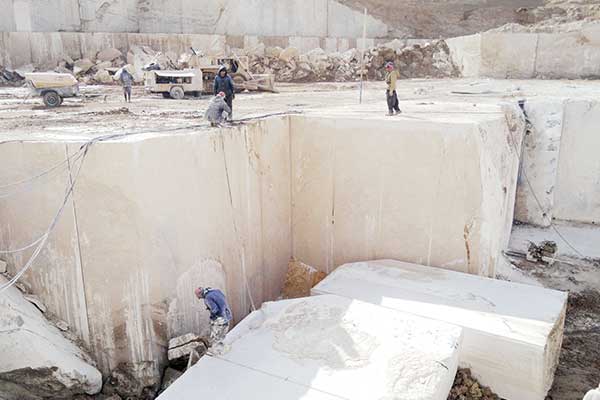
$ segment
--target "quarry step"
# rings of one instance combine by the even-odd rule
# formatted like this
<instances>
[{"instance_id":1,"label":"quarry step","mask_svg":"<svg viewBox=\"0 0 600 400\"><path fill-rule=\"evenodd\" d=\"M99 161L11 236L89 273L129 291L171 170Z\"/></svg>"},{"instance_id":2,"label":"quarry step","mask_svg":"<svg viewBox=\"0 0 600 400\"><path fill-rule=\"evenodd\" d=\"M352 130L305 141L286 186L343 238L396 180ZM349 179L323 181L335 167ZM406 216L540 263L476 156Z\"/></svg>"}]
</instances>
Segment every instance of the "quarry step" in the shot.
<instances>
[{"instance_id":1,"label":"quarry step","mask_svg":"<svg viewBox=\"0 0 600 400\"><path fill-rule=\"evenodd\" d=\"M189 400L201 398L218 398L222 400L238 400L242 398L269 400L331 400L335 399L366 400L399 398L445 400L452 385L457 368L463 330L455 325L414 316L366 303L332 295L265 303L261 309L251 314L236 326L227 337L224 348L230 349L222 355L204 357L161 395L159 400Z\"/></svg>"},{"instance_id":2,"label":"quarry step","mask_svg":"<svg viewBox=\"0 0 600 400\"><path fill-rule=\"evenodd\" d=\"M486 278L447 270L390 260L381 260L347 264L338 268L312 290L313 295L333 294L371 303L385 307L459 325L464 328L464 341L460 361L461 366L471 368L474 376L484 385L488 386L501 397L511 400L543 400L551 386L558 361L562 341L567 295L563 292Z\"/></svg>"}]
</instances>

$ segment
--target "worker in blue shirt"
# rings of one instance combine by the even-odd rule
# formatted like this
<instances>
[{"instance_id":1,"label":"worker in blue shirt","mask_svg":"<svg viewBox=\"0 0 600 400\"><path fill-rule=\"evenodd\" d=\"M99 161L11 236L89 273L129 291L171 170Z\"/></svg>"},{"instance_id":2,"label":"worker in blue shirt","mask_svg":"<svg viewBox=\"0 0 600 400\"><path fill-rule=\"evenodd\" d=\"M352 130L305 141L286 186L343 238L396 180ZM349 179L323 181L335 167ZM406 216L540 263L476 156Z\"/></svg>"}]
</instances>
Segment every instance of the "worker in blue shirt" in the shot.
<instances>
[{"instance_id":1,"label":"worker in blue shirt","mask_svg":"<svg viewBox=\"0 0 600 400\"><path fill-rule=\"evenodd\" d=\"M195 291L196 297L199 299L203 299L207 309L210 313L210 344L211 348L216 349L223 347L223 342L229 329L229 326L232 319L232 314L224 294L221 290L208 287L198 287Z\"/></svg>"}]
</instances>

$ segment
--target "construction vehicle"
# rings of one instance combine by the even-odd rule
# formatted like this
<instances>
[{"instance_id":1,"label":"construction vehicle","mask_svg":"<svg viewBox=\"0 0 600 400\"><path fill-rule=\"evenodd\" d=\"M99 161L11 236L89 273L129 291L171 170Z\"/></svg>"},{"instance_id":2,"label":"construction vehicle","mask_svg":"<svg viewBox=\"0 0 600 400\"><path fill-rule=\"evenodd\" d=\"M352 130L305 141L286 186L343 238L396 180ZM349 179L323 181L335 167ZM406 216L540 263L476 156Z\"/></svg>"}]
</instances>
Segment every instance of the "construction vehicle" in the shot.
<instances>
[{"instance_id":1,"label":"construction vehicle","mask_svg":"<svg viewBox=\"0 0 600 400\"><path fill-rule=\"evenodd\" d=\"M236 92L240 92L244 90L255 91L260 91L277 92L275 88L275 80L273 74L254 74L249 71L249 58L245 56L219 57L206 57L191 48L192 55L187 63L190 68L200 69L202 73L204 85L203 92L207 94L212 94L214 81L220 67L225 65L229 75L233 79L236 90Z\"/></svg>"},{"instance_id":2,"label":"construction vehicle","mask_svg":"<svg viewBox=\"0 0 600 400\"><path fill-rule=\"evenodd\" d=\"M147 70L145 74L145 91L152 93L161 93L164 98L170 98L178 100L183 99L187 93L196 97L200 96L203 89L203 72L199 69L173 70L155 70Z\"/></svg>"},{"instance_id":3,"label":"construction vehicle","mask_svg":"<svg viewBox=\"0 0 600 400\"><path fill-rule=\"evenodd\" d=\"M52 108L60 106L63 102L64 98L77 96L79 93L79 87L78 82L73 75L64 73L45 72L47 73L26 73L25 78L32 95L41 96L45 105Z\"/></svg>"}]
</instances>

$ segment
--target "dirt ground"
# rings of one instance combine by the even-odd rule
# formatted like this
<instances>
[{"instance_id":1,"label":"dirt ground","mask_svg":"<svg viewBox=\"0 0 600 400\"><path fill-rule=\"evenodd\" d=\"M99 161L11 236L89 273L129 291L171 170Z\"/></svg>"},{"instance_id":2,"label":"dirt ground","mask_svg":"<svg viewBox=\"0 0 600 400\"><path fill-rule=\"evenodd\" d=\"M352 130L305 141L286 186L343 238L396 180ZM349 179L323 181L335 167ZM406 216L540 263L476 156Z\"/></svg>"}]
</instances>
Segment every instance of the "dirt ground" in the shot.
<instances>
[{"instance_id":1,"label":"dirt ground","mask_svg":"<svg viewBox=\"0 0 600 400\"><path fill-rule=\"evenodd\" d=\"M569 291L569 297L565 325L563 344L558 368L555 377L554 384L546 400L581 400L587 391L598 386L600 382L600 288L593 284L586 278L593 274L600 274L600 268L593 265L585 265L577 266L560 263L556 263L552 266L532 263L522 259L512 258L513 262L522 272L538 281L547 287L559 290Z\"/></svg>"},{"instance_id":2,"label":"dirt ground","mask_svg":"<svg viewBox=\"0 0 600 400\"><path fill-rule=\"evenodd\" d=\"M208 96L179 100L163 99L160 95L146 94L141 86L134 87L132 103L124 103L119 86L81 86L82 97L66 99L62 107L54 109L46 109L39 98L28 97L28 89L22 88L0 87L0 132L3 140L20 140L48 138L81 139L105 134L138 132L142 131L171 132L186 128L197 130L208 129L208 123L202 119L209 100ZM436 80L414 79L400 81L398 93L403 114L397 118L420 119L425 118L442 120L462 118L466 115L484 117L486 113L498 113L497 105L506 102L514 104L521 98L557 97L562 98L597 98L600 94L600 81L568 81L464 79L444 79ZM281 112L317 113L337 114L341 118L350 115L368 118L384 117L387 111L383 82L368 82L364 84L363 103L359 105L359 83L279 84L280 93L244 93L237 95L234 104L234 116L236 120L244 120Z\"/></svg>"}]
</instances>

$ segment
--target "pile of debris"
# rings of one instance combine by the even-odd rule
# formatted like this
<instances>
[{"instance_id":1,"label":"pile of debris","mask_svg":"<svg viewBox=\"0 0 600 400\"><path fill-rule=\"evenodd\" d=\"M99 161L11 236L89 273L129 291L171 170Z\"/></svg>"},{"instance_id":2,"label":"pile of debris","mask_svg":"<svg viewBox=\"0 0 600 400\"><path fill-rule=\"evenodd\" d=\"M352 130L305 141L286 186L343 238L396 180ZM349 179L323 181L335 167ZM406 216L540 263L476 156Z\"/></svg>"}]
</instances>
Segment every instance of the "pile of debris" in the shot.
<instances>
[{"instance_id":1,"label":"pile of debris","mask_svg":"<svg viewBox=\"0 0 600 400\"><path fill-rule=\"evenodd\" d=\"M459 369L456 375L454 383L447 400L500 400L500 397L495 394L487 387L480 385L472 375L470 369Z\"/></svg>"},{"instance_id":2,"label":"pile of debris","mask_svg":"<svg viewBox=\"0 0 600 400\"><path fill-rule=\"evenodd\" d=\"M155 51L151 48L146 46L134 47L125 54L119 50L114 48L105 49L97 53L95 56L74 61L68 58L61 61L55 71L58 72L71 73L84 83L88 84L93 83L109 84L114 82L113 76L118 69L128 64L132 66L134 78L137 82L141 82L144 76L143 69L147 64L157 64L164 69L177 68L177 54L165 54Z\"/></svg>"},{"instance_id":3,"label":"pile of debris","mask_svg":"<svg viewBox=\"0 0 600 400\"><path fill-rule=\"evenodd\" d=\"M320 82L331 81L342 82L359 80L361 71L361 50L351 49L341 53L327 53L319 47L303 55L294 47L283 49L277 47L265 48L264 55L252 55L250 63L250 68L253 72L274 74L277 82ZM443 39L422 45L416 44L412 46L400 48L393 46L393 42L366 50L364 56L364 72L369 80L382 80L385 74L384 65L388 62L394 62L400 73L402 78L435 78L458 77L461 73L451 60L449 48Z\"/></svg>"},{"instance_id":4,"label":"pile of debris","mask_svg":"<svg viewBox=\"0 0 600 400\"><path fill-rule=\"evenodd\" d=\"M18 72L9 70L0 65L0 85L5 86L20 86L23 82L24 77L19 74Z\"/></svg>"},{"instance_id":5,"label":"pile of debris","mask_svg":"<svg viewBox=\"0 0 600 400\"><path fill-rule=\"evenodd\" d=\"M554 25L563 24L578 21L592 21L600 19L600 5L597 1L589 0L549 0L542 6L532 8L522 7L517 10L518 22L521 24L532 24L538 27L550 27Z\"/></svg>"},{"instance_id":6,"label":"pile of debris","mask_svg":"<svg viewBox=\"0 0 600 400\"><path fill-rule=\"evenodd\" d=\"M256 74L274 74L276 82L336 82L359 81L361 72L361 50L351 49L344 52L327 53L320 47L302 55L297 48L262 47L261 51L249 54L249 69ZM190 67L191 53L178 54L171 52L163 53L146 46L134 46L126 54L115 48L107 48L97 53L78 60L65 56L54 69L55 72L72 74L81 82L87 84L115 84L114 75L117 70L127 64L131 65L135 81L142 82L144 77L144 70L149 64L161 69L171 69L178 70ZM441 40L406 47L402 42L396 40L364 51L364 72L369 80L383 80L385 73L384 68L385 62L394 62L399 70L402 78L442 78L459 76L459 71L451 60L449 49L445 42ZM0 84L22 84L23 75L0 67ZM34 72L33 65L21 68L27 72ZM243 54L244 50L234 50L235 53Z\"/></svg>"},{"instance_id":7,"label":"pile of debris","mask_svg":"<svg viewBox=\"0 0 600 400\"><path fill-rule=\"evenodd\" d=\"M144 77L144 67L150 64L159 65L161 69L181 69L186 66L178 61L178 56L174 53L165 53L158 52L147 46L134 47L125 54L114 48L107 48L91 56L80 59L74 60L68 56L64 57L52 71L56 72L73 74L80 82L87 84L108 84L115 83L114 75L118 69L128 64L132 66L135 82L142 82ZM19 86L23 84L25 72L45 72L48 68L36 68L32 65L27 65L12 71L0 66L0 85L8 85Z\"/></svg>"}]
</instances>

